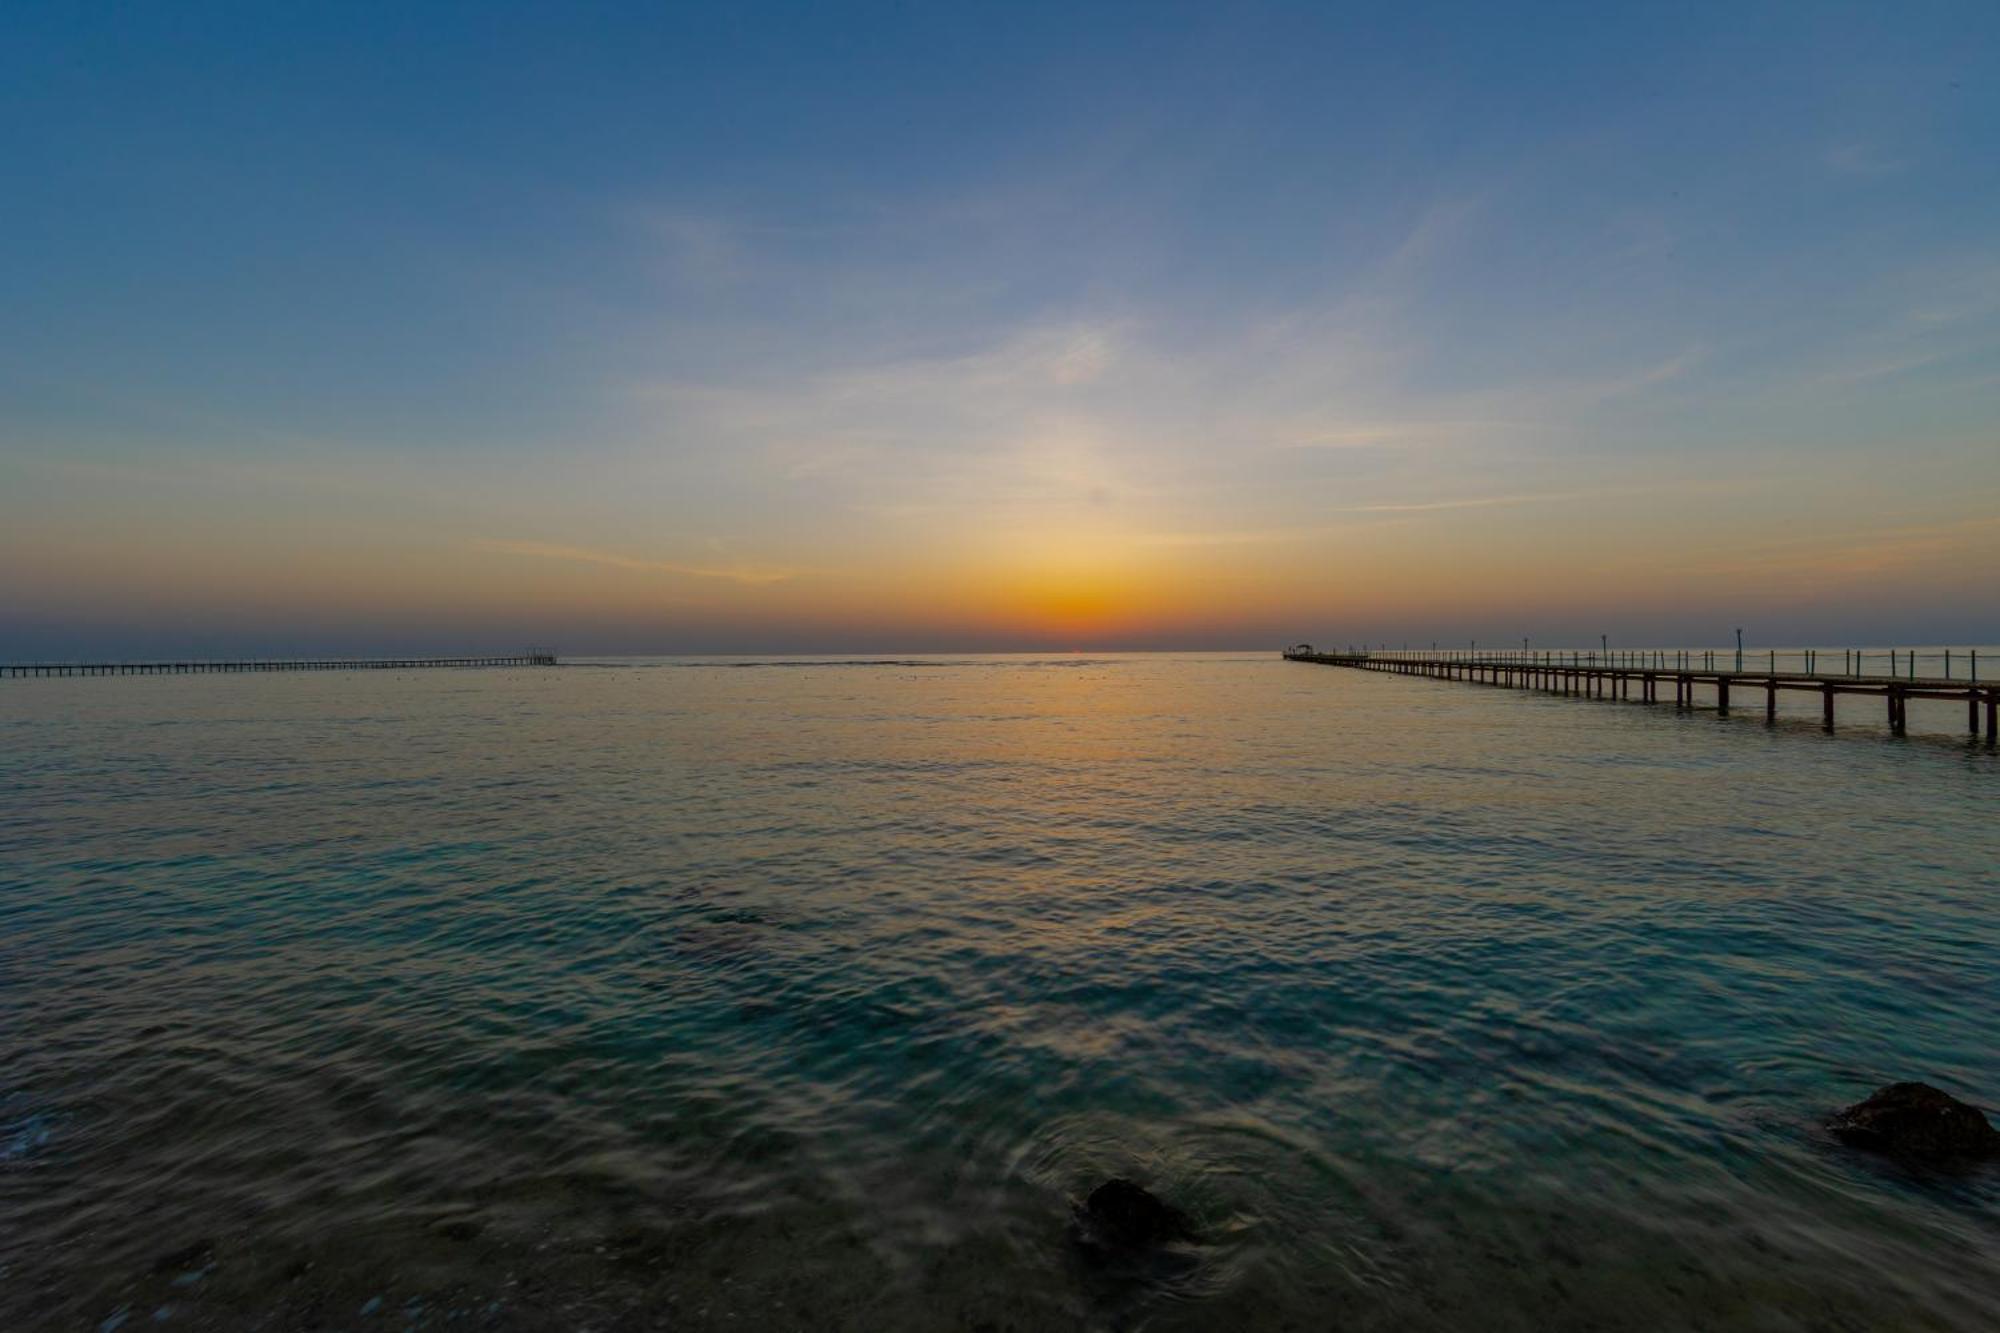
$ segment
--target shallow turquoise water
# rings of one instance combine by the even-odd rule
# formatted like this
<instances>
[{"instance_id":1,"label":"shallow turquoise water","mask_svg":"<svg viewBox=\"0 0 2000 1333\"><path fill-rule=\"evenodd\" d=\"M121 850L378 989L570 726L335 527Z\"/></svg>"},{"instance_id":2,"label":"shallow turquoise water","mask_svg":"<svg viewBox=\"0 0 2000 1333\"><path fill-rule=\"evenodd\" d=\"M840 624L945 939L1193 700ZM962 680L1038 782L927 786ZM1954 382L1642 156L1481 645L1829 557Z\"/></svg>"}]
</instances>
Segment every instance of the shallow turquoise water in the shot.
<instances>
[{"instance_id":1,"label":"shallow turquoise water","mask_svg":"<svg viewBox=\"0 0 2000 1333\"><path fill-rule=\"evenodd\" d=\"M10 682L0 693L0 1245L0 1323L75 1328L166 1311L170 1326L882 1327L1990 1328L2000 1321L2000 1174L1925 1174L1848 1153L1819 1130L1823 1114L1894 1078L1923 1077L1989 1107L2000 1100L2000 758L1957 738L1790 726L1322 668L1249 656L931 659L922 665L615 663L548 670ZM1195 1213L1209 1241L1191 1263L1141 1277L1093 1270L1067 1240L1068 1202L1111 1173L1138 1178Z\"/></svg>"}]
</instances>

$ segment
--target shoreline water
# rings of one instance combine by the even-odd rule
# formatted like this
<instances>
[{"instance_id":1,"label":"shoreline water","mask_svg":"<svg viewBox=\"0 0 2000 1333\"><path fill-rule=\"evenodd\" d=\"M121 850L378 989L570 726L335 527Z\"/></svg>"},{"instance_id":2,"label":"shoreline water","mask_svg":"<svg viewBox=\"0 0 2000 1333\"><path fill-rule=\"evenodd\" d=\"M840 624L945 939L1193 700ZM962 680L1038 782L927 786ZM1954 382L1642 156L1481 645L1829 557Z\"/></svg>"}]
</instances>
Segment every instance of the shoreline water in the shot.
<instances>
[{"instance_id":1,"label":"shoreline water","mask_svg":"<svg viewBox=\"0 0 2000 1333\"><path fill-rule=\"evenodd\" d=\"M8 1081L0 1090L0 1230L8 1239L0 1312L13 1325L197 1327L955 1327L1261 1327L1332 1318L1354 1328L1655 1326L1981 1327L2000 1295L1992 1175L1929 1173L1854 1154L1825 1133L1824 1117L1896 1076L1923 1076L1976 1102L2000 1085L1987 1025L1996 974L1991 755L1836 737L1820 745L1653 712L1296 668L1262 654L772 672L721 667L71 683L0 693L0 776L25 798L0 811ZM1192 1270L1132 1283L1080 1265L1068 1236L1073 1202L1122 1174L1187 1208L1209 1244Z\"/></svg>"}]
</instances>

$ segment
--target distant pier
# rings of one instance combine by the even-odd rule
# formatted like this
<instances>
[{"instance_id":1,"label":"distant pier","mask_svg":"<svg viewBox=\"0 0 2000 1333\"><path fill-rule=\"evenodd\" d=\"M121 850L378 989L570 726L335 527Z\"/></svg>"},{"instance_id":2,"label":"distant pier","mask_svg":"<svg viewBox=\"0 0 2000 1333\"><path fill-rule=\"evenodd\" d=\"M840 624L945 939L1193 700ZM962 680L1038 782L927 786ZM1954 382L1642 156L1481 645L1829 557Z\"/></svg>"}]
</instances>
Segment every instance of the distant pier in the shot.
<instances>
[{"instance_id":1,"label":"distant pier","mask_svg":"<svg viewBox=\"0 0 2000 1333\"><path fill-rule=\"evenodd\" d=\"M1675 708L1694 709L1697 686L1711 688L1719 713L1730 714L1732 699L1761 694L1766 723L1775 723L1780 690L1819 696L1824 731L1834 730L1836 696L1862 696L1883 699L1890 732L1906 734L1908 700L1919 699L1966 703L1968 731L1992 744L2000 741L2000 682L1978 681L1979 658L1970 656L1971 679L1947 676L1877 675L1818 671L1817 653L1787 654L1802 657L1800 671L1782 669L1774 652L1764 670L1752 664L1723 668L1714 661L1723 654L1700 652L1438 654L1345 652L1324 653L1296 647L1283 653L1287 660L1526 689L1577 697L1659 703L1664 689L1670 688Z\"/></svg>"},{"instance_id":2,"label":"distant pier","mask_svg":"<svg viewBox=\"0 0 2000 1333\"><path fill-rule=\"evenodd\" d=\"M522 654L493 656L371 659L297 659L195 660L136 662L0 663L0 676L15 677L170 675L225 673L380 670L557 666L559 661L554 653L531 652Z\"/></svg>"}]
</instances>

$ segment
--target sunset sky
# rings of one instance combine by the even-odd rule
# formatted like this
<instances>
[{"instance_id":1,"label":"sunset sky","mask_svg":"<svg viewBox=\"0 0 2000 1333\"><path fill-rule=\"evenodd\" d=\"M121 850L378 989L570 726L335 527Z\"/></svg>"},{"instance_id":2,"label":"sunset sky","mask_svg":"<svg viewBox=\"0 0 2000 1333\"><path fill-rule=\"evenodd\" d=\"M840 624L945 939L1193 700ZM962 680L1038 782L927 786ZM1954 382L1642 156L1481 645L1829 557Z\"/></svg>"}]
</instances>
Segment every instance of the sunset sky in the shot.
<instances>
[{"instance_id":1,"label":"sunset sky","mask_svg":"<svg viewBox=\"0 0 2000 1333\"><path fill-rule=\"evenodd\" d=\"M2000 4L1949 5L1003 5L14 5L0 64L0 657L557 646L571 652L1269 647L1291 640L1721 643L1740 624L1752 643L2000 641Z\"/></svg>"}]
</instances>

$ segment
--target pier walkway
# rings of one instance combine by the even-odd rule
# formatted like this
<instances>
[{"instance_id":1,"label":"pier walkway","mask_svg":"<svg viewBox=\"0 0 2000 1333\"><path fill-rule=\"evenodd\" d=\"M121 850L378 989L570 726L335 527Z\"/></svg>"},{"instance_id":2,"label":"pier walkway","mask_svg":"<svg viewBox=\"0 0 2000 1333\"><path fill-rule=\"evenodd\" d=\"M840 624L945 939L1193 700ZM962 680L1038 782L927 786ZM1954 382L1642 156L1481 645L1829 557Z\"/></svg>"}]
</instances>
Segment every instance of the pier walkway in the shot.
<instances>
[{"instance_id":1,"label":"pier walkway","mask_svg":"<svg viewBox=\"0 0 2000 1333\"><path fill-rule=\"evenodd\" d=\"M556 666L559 661L554 653L532 652L512 655L460 657L369 659L306 659L197 660L134 662L0 663L0 677L167 675L227 673Z\"/></svg>"},{"instance_id":2,"label":"pier walkway","mask_svg":"<svg viewBox=\"0 0 2000 1333\"><path fill-rule=\"evenodd\" d=\"M1905 734L1909 699L1964 701L1969 732L2000 743L2000 682L1977 680L1978 658L1971 659L1972 679L1945 676L1871 675L1819 671L1811 655L1804 658L1800 670L1784 669L1774 655L1765 670L1756 667L1754 655L1740 668L1715 665L1721 654L1632 653L1628 654L1536 653L1511 654L1324 653L1293 649L1283 653L1287 660L1544 691L1561 695L1658 703L1669 688L1676 708L1694 709L1697 686L1713 691L1715 708L1727 715L1733 698L1762 693L1766 723L1775 722L1780 691L1802 692L1820 697L1823 729L1834 730L1836 697L1843 695L1882 698L1889 727L1896 736Z\"/></svg>"}]
</instances>

